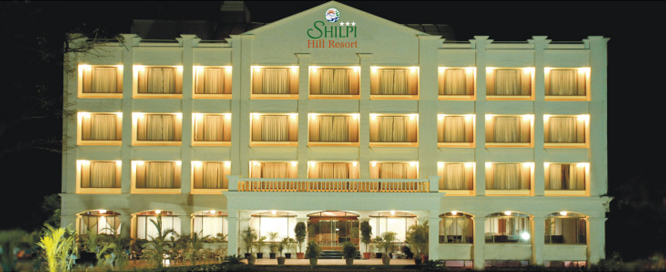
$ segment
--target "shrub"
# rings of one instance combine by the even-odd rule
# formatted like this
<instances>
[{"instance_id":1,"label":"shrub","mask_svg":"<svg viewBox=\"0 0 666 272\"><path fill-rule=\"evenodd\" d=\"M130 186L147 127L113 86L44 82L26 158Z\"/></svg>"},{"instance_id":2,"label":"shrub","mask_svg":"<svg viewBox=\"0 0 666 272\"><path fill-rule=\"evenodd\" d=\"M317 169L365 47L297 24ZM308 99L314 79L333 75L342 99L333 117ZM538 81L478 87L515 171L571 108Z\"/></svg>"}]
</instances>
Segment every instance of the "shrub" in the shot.
<instances>
[{"instance_id":1,"label":"shrub","mask_svg":"<svg viewBox=\"0 0 666 272\"><path fill-rule=\"evenodd\" d=\"M320 257L321 253L321 249L315 241L310 241L307 246L306 252L305 253L305 257L309 259L317 259Z\"/></svg>"}]
</instances>

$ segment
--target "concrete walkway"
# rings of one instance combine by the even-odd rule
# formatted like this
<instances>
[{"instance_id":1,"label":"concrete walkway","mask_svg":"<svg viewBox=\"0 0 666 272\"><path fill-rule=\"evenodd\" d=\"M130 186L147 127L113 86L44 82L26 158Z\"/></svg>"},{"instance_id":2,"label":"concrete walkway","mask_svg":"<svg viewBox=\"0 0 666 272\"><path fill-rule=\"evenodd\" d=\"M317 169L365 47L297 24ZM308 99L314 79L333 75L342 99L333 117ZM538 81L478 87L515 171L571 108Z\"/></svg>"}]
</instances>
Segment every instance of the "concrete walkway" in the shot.
<instances>
[{"instance_id":1,"label":"concrete walkway","mask_svg":"<svg viewBox=\"0 0 666 272\"><path fill-rule=\"evenodd\" d=\"M370 265L379 266L383 265L381 259L375 258L369 259L355 259L353 265ZM318 259L318 265L341 265L343 266L347 264L344 259ZM286 259L285 265L309 266L310 264L308 259ZM405 266L410 265L414 265L414 261L411 259L392 259L389 265ZM272 259L265 258L261 259L256 259L255 265L261 266L262 265L277 265L277 259ZM248 262L245 259L244 262Z\"/></svg>"}]
</instances>

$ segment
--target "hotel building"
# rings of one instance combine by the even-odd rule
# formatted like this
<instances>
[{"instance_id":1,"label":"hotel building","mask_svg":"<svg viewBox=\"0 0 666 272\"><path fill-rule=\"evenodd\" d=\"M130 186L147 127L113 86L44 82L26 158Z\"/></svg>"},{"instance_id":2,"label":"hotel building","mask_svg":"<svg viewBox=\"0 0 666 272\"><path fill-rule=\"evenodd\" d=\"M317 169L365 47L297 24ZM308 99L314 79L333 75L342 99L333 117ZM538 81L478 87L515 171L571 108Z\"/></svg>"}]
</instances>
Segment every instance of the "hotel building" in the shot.
<instances>
[{"instance_id":1,"label":"hotel building","mask_svg":"<svg viewBox=\"0 0 666 272\"><path fill-rule=\"evenodd\" d=\"M393 22L337 2L332 1L275 22L219 40L204 40L189 33L172 40L147 40L135 34L123 34L123 41L100 44L91 54L71 53L65 56L73 71L64 75L65 112L63 127L65 148L62 169L62 226L73 225L78 231L118 229L123 236L144 240L155 232L150 220L161 214L166 226L180 233L226 234L228 254L246 253L238 233L250 225L262 236L275 231L282 237L294 237L294 226L299 221L314 226L307 237L329 250L339 250L345 241L359 243L359 222L370 221L374 236L393 230L401 243L409 226L429 221L429 258L447 260L447 265L474 267L524 265L592 265L604 258L607 179L607 38L596 36L573 42L556 42L539 35L525 41L499 42L483 35L467 41L452 41Z\"/></svg>"}]
</instances>

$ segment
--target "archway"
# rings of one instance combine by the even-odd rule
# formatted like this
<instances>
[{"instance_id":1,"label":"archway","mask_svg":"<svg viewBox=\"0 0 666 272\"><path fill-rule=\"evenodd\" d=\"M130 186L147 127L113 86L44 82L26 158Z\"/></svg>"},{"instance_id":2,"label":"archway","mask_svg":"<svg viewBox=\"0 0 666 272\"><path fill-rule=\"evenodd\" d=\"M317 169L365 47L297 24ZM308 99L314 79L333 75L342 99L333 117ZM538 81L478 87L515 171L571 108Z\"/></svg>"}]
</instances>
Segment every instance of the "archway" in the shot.
<instances>
[{"instance_id":1,"label":"archway","mask_svg":"<svg viewBox=\"0 0 666 272\"><path fill-rule=\"evenodd\" d=\"M323 250L341 250L344 243L351 242L355 244L359 244L359 215L354 213L339 211L324 211L308 214L308 233L309 241L316 241Z\"/></svg>"}]
</instances>

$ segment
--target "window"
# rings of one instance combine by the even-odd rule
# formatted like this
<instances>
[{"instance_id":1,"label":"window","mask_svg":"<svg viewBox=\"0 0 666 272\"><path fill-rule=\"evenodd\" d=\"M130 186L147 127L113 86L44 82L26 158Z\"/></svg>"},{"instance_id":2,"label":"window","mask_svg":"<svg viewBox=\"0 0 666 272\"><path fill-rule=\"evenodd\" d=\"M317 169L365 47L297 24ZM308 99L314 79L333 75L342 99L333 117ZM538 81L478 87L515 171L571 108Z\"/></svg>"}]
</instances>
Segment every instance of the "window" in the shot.
<instances>
[{"instance_id":1,"label":"window","mask_svg":"<svg viewBox=\"0 0 666 272\"><path fill-rule=\"evenodd\" d=\"M121 66L99 66L79 65L80 85L79 98L121 98L123 90L122 71Z\"/></svg>"},{"instance_id":2,"label":"window","mask_svg":"<svg viewBox=\"0 0 666 272\"><path fill-rule=\"evenodd\" d=\"M310 98L333 98L337 99L348 98L358 98L359 92L359 67L347 68L319 67L311 67L310 71Z\"/></svg>"},{"instance_id":3,"label":"window","mask_svg":"<svg viewBox=\"0 0 666 272\"><path fill-rule=\"evenodd\" d=\"M199 66L194 68L196 72L195 79L195 86L193 98L230 98L231 96L232 67L203 67Z\"/></svg>"},{"instance_id":4,"label":"window","mask_svg":"<svg viewBox=\"0 0 666 272\"><path fill-rule=\"evenodd\" d=\"M137 98L161 98L159 97L168 98L179 97L182 93L182 67L149 67L137 66L138 73L137 80Z\"/></svg>"},{"instance_id":5,"label":"window","mask_svg":"<svg viewBox=\"0 0 666 272\"><path fill-rule=\"evenodd\" d=\"M358 143L359 139L359 129L358 115L327 115L311 114L309 124L309 137L310 145L315 145L319 143L334 144L343 144Z\"/></svg>"},{"instance_id":6,"label":"window","mask_svg":"<svg viewBox=\"0 0 666 272\"><path fill-rule=\"evenodd\" d=\"M474 226L471 215L458 212L451 212L439 216L442 218L439 222L439 243L473 243L473 238L474 234L473 230Z\"/></svg>"},{"instance_id":7,"label":"window","mask_svg":"<svg viewBox=\"0 0 666 272\"><path fill-rule=\"evenodd\" d=\"M255 66L252 71L252 99L263 98L273 99L277 98L298 99L298 67L257 67Z\"/></svg>"},{"instance_id":8,"label":"window","mask_svg":"<svg viewBox=\"0 0 666 272\"><path fill-rule=\"evenodd\" d=\"M158 237L158 230L156 226L153 222L157 223L158 219L158 215L161 217L162 225L161 229L163 234L168 230L174 230L178 234L180 233L181 223L180 217L169 211L164 211L156 210L154 211L142 212L135 215L136 217L136 239L143 239L152 240L152 237ZM166 235L166 240L170 240L172 237L175 238L173 234Z\"/></svg>"},{"instance_id":9,"label":"window","mask_svg":"<svg viewBox=\"0 0 666 272\"><path fill-rule=\"evenodd\" d=\"M268 114L264 115L260 114L252 114L253 117L251 126L252 130L252 140L251 145L258 145L262 142L270 142L269 145L275 145L286 144L297 145L298 137L298 118L297 114L283 115L272 115Z\"/></svg>"},{"instance_id":10,"label":"window","mask_svg":"<svg viewBox=\"0 0 666 272\"><path fill-rule=\"evenodd\" d=\"M487 217L485 223L485 243L530 243L531 232L530 219L528 215L522 213L510 212L504 212L500 213L494 213Z\"/></svg>"},{"instance_id":11,"label":"window","mask_svg":"<svg viewBox=\"0 0 666 272\"><path fill-rule=\"evenodd\" d=\"M136 189L176 189L180 188L181 176L181 162L163 161L134 161L134 181Z\"/></svg>"},{"instance_id":12,"label":"window","mask_svg":"<svg viewBox=\"0 0 666 272\"><path fill-rule=\"evenodd\" d=\"M231 137L231 114L194 114L193 145L230 145Z\"/></svg>"},{"instance_id":13,"label":"window","mask_svg":"<svg viewBox=\"0 0 666 272\"><path fill-rule=\"evenodd\" d=\"M230 162L210 162L192 161L193 169L193 189L228 189L228 180L226 176L230 174Z\"/></svg>"},{"instance_id":14,"label":"window","mask_svg":"<svg viewBox=\"0 0 666 272\"><path fill-rule=\"evenodd\" d=\"M266 240L269 242L278 242L287 237L295 237L294 228L297 222L296 215L285 212L265 212L252 214L250 220L250 227L257 231L258 237L267 236L265 237L270 238L269 233L277 233L276 240L274 241Z\"/></svg>"},{"instance_id":15,"label":"window","mask_svg":"<svg viewBox=\"0 0 666 272\"><path fill-rule=\"evenodd\" d=\"M579 99L584 98L588 95L589 73L589 68L546 68L545 73L545 90L546 100L571 99Z\"/></svg>"},{"instance_id":16,"label":"window","mask_svg":"<svg viewBox=\"0 0 666 272\"><path fill-rule=\"evenodd\" d=\"M120 214L112 211L100 210L95 210L78 214L79 221L78 232L81 235L85 235L91 230L98 234L104 234L113 235L115 230L115 234L120 234L121 229L120 218L119 219Z\"/></svg>"},{"instance_id":17,"label":"window","mask_svg":"<svg viewBox=\"0 0 666 272\"><path fill-rule=\"evenodd\" d=\"M250 178L297 178L298 174L297 162L260 162L254 161L249 163L251 164L250 171Z\"/></svg>"},{"instance_id":18,"label":"window","mask_svg":"<svg viewBox=\"0 0 666 272\"><path fill-rule=\"evenodd\" d=\"M357 162L309 162L308 176L309 178L320 179L359 179L359 168Z\"/></svg>"},{"instance_id":19,"label":"window","mask_svg":"<svg viewBox=\"0 0 666 272\"><path fill-rule=\"evenodd\" d=\"M228 224L226 218L228 216L226 213L212 210L210 211L206 211L195 213L193 217L193 233L197 233L201 237L210 236L210 238L219 238L221 235L228 234Z\"/></svg>"},{"instance_id":20,"label":"window","mask_svg":"<svg viewBox=\"0 0 666 272\"><path fill-rule=\"evenodd\" d=\"M370 173L371 179L418 179L418 162L371 162Z\"/></svg>"},{"instance_id":21,"label":"window","mask_svg":"<svg viewBox=\"0 0 666 272\"><path fill-rule=\"evenodd\" d=\"M503 99L520 100L518 99L528 100L533 98L533 68L487 68L487 96L488 100L497 99L501 100Z\"/></svg>"},{"instance_id":22,"label":"window","mask_svg":"<svg viewBox=\"0 0 666 272\"><path fill-rule=\"evenodd\" d=\"M417 127L418 119L416 114L405 116L395 116L371 114L370 117L370 137L371 147L373 144L400 143L410 145L417 145L417 140L418 129Z\"/></svg>"},{"instance_id":23,"label":"window","mask_svg":"<svg viewBox=\"0 0 666 272\"><path fill-rule=\"evenodd\" d=\"M486 115L486 147L531 147L532 142L532 121L533 119L531 115L515 116L502 116Z\"/></svg>"},{"instance_id":24,"label":"window","mask_svg":"<svg viewBox=\"0 0 666 272\"><path fill-rule=\"evenodd\" d=\"M553 213L548 216L545 221L545 244L587 244L586 235L586 221L583 215L575 213L560 212L558 213Z\"/></svg>"},{"instance_id":25,"label":"window","mask_svg":"<svg viewBox=\"0 0 666 272\"><path fill-rule=\"evenodd\" d=\"M122 137L122 113L95 113L79 112L79 145L120 145Z\"/></svg>"},{"instance_id":26,"label":"window","mask_svg":"<svg viewBox=\"0 0 666 272\"><path fill-rule=\"evenodd\" d=\"M396 242L404 242L406 237L406 233L412 225L416 225L416 215L410 213L402 212L380 212L376 215L370 215L369 223L375 236L380 236L387 232L396 232Z\"/></svg>"},{"instance_id":27,"label":"window","mask_svg":"<svg viewBox=\"0 0 666 272\"><path fill-rule=\"evenodd\" d=\"M473 99L475 94L474 92L475 86L475 68L446 68L440 67L438 76L439 82L439 93L440 99Z\"/></svg>"},{"instance_id":28,"label":"window","mask_svg":"<svg viewBox=\"0 0 666 272\"><path fill-rule=\"evenodd\" d=\"M590 164L584 163L545 163L545 190L556 190L579 191L583 191L586 189L587 177L587 166Z\"/></svg>"},{"instance_id":29,"label":"window","mask_svg":"<svg viewBox=\"0 0 666 272\"><path fill-rule=\"evenodd\" d=\"M121 161L78 161L79 169L80 188L79 192L87 191L84 189L120 188L121 184Z\"/></svg>"},{"instance_id":30,"label":"window","mask_svg":"<svg viewBox=\"0 0 666 272\"><path fill-rule=\"evenodd\" d=\"M397 99L405 99L405 96L413 96L414 100L418 98L418 68L414 67L410 68L385 68L371 67L371 99L391 99L391 96L402 96Z\"/></svg>"},{"instance_id":31,"label":"window","mask_svg":"<svg viewBox=\"0 0 666 272\"><path fill-rule=\"evenodd\" d=\"M439 190L473 190L474 178L474 163L439 162L438 165L438 175L441 177L439 181Z\"/></svg>"},{"instance_id":32,"label":"window","mask_svg":"<svg viewBox=\"0 0 666 272\"><path fill-rule=\"evenodd\" d=\"M532 187L533 163L486 163L486 188L488 194L503 194L502 190L507 192L505 193L516 194L529 194L529 191ZM523 191L521 192L515 192L517 191Z\"/></svg>"},{"instance_id":33,"label":"window","mask_svg":"<svg viewBox=\"0 0 666 272\"><path fill-rule=\"evenodd\" d=\"M446 115L440 114L438 117L438 146L463 147L474 147L474 115Z\"/></svg>"},{"instance_id":34,"label":"window","mask_svg":"<svg viewBox=\"0 0 666 272\"><path fill-rule=\"evenodd\" d=\"M136 141L143 145L151 144L164 145L180 145L182 130L181 131L182 115L178 114L152 114L135 113L136 133Z\"/></svg>"},{"instance_id":35,"label":"window","mask_svg":"<svg viewBox=\"0 0 666 272\"><path fill-rule=\"evenodd\" d=\"M587 135L587 121L589 117L588 115L571 116L555 115L545 115L544 125L545 147L585 147Z\"/></svg>"}]
</instances>

